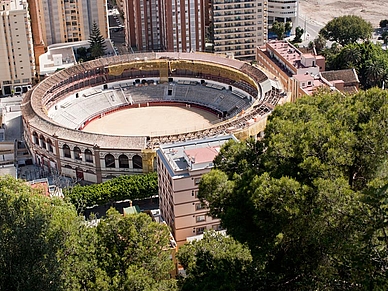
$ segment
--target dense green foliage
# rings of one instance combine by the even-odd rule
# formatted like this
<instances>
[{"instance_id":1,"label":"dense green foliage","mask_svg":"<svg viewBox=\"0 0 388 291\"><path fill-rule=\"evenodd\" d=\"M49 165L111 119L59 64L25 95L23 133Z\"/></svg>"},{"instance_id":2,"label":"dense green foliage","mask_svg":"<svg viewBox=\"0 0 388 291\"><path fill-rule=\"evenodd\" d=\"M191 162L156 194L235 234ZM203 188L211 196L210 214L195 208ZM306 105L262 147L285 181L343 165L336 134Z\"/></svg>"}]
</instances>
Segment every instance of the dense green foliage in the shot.
<instances>
[{"instance_id":1,"label":"dense green foliage","mask_svg":"<svg viewBox=\"0 0 388 291\"><path fill-rule=\"evenodd\" d=\"M75 210L59 199L50 199L41 195L23 182L9 177L0 177L0 290L59 290L64 278L61 262L66 257L66 253L71 249L71 243L76 227L79 222Z\"/></svg>"},{"instance_id":2,"label":"dense green foliage","mask_svg":"<svg viewBox=\"0 0 388 291\"><path fill-rule=\"evenodd\" d=\"M171 253L168 248L169 242L169 233L167 228L163 225L152 221L148 215L143 214L123 216L112 209L107 212L107 217L100 221L96 227L89 228L80 241L81 245L70 258L69 271L70 275L67 281L67 290L104 290L108 291L121 290L141 291L146 290L158 290L163 291L176 290L176 281L170 278L170 272L174 267L170 257Z\"/></svg>"},{"instance_id":3,"label":"dense green foliage","mask_svg":"<svg viewBox=\"0 0 388 291\"><path fill-rule=\"evenodd\" d=\"M288 32L291 28L291 23L289 22L285 22L287 23L275 21L272 25L271 29L270 30L274 33L276 34L278 40L280 40L284 39L286 32Z\"/></svg>"},{"instance_id":4,"label":"dense green foliage","mask_svg":"<svg viewBox=\"0 0 388 291\"><path fill-rule=\"evenodd\" d=\"M219 217L230 235L239 241L248 245L252 254L254 271L247 279L254 282L253 290L386 290L388 286L386 272L388 268L388 245L387 232L388 198L387 193L388 177L388 92L376 88L350 96L320 92L315 96L302 98L294 104L287 104L276 108L268 120L264 139L260 141L248 140L241 143L229 142L215 159L215 169L203 177L200 184L199 196L208 201L212 216Z\"/></svg>"},{"instance_id":5,"label":"dense green foliage","mask_svg":"<svg viewBox=\"0 0 388 291\"><path fill-rule=\"evenodd\" d=\"M323 53L327 61L327 68L333 70L353 68L356 70L361 84L363 88L370 88L375 86L382 87L383 82L388 82L388 52L382 49L380 45L376 45L369 42L364 43L356 43L347 45L341 49L335 47L324 51Z\"/></svg>"},{"instance_id":6,"label":"dense green foliage","mask_svg":"<svg viewBox=\"0 0 388 291\"><path fill-rule=\"evenodd\" d=\"M302 38L301 38L304 32L304 29L299 26L297 28L296 26L295 32L295 36L293 40L294 43L298 43L302 42Z\"/></svg>"},{"instance_id":7,"label":"dense green foliage","mask_svg":"<svg viewBox=\"0 0 388 291\"><path fill-rule=\"evenodd\" d=\"M388 19L384 19L380 21L379 24L380 28L386 28L388 24Z\"/></svg>"},{"instance_id":8,"label":"dense green foliage","mask_svg":"<svg viewBox=\"0 0 388 291\"><path fill-rule=\"evenodd\" d=\"M157 180L157 172L138 175L125 175L112 179L100 184L95 184L84 186L77 185L73 187L65 189L64 192L65 198L69 199L76 206L78 210L82 210L86 206L100 205L120 200L129 199L142 199L151 197L157 194L158 189Z\"/></svg>"},{"instance_id":9,"label":"dense green foliage","mask_svg":"<svg viewBox=\"0 0 388 291\"><path fill-rule=\"evenodd\" d=\"M92 29L89 38L90 49L91 57L94 59L104 56L106 47L105 40L101 34L100 30L96 22L93 22Z\"/></svg>"},{"instance_id":10,"label":"dense green foliage","mask_svg":"<svg viewBox=\"0 0 388 291\"><path fill-rule=\"evenodd\" d=\"M67 290L71 291L80 290L176 290L176 281L169 278L173 265L170 257L168 229L164 225L154 222L145 214L123 216L114 210L108 211L107 217L98 223L86 222L78 216L73 206L60 199L45 197L33 190L22 181L3 176L0 180L0 290Z\"/></svg>"},{"instance_id":11,"label":"dense green foliage","mask_svg":"<svg viewBox=\"0 0 388 291\"><path fill-rule=\"evenodd\" d=\"M252 257L248 248L237 242L232 238L213 231L205 232L203 240L195 241L180 248L178 254L178 258L186 272L186 276L179 281L180 285L180 290L184 291L220 290L228 290L232 291L241 290L251 290L251 283L248 279L252 264Z\"/></svg>"},{"instance_id":12,"label":"dense green foliage","mask_svg":"<svg viewBox=\"0 0 388 291\"><path fill-rule=\"evenodd\" d=\"M327 41L326 40L322 35L318 35L312 42L311 40L308 46L310 50L311 49L315 48L317 54L321 54L321 52L325 49Z\"/></svg>"},{"instance_id":13,"label":"dense green foliage","mask_svg":"<svg viewBox=\"0 0 388 291\"><path fill-rule=\"evenodd\" d=\"M346 15L344 16L336 17L330 21L320 30L319 34L326 38L328 40L337 42L343 46L351 43L355 43L359 40L366 40L370 38L372 34L373 28L370 22L365 21L365 20L358 16L352 15Z\"/></svg>"}]
</instances>

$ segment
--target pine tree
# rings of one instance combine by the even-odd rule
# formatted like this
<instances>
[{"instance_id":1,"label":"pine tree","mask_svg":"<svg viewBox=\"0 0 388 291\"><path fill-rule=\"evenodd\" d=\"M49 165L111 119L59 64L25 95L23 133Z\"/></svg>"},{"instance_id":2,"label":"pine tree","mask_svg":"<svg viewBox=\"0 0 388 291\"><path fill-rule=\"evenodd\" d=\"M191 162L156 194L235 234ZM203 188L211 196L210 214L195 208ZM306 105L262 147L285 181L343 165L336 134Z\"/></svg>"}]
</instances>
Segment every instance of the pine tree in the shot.
<instances>
[{"instance_id":1,"label":"pine tree","mask_svg":"<svg viewBox=\"0 0 388 291\"><path fill-rule=\"evenodd\" d=\"M104 55L105 53L106 46L105 41L96 22L94 20L91 33L89 38L90 50L92 58L96 59Z\"/></svg>"}]
</instances>

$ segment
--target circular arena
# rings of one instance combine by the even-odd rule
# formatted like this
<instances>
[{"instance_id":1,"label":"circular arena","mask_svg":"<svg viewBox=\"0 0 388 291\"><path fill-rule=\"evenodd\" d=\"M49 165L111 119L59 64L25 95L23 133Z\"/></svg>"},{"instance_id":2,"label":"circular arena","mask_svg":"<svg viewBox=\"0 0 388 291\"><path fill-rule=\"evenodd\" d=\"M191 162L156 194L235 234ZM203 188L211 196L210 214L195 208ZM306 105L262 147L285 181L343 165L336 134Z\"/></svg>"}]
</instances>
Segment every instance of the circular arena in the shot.
<instances>
[{"instance_id":1,"label":"circular arena","mask_svg":"<svg viewBox=\"0 0 388 291\"><path fill-rule=\"evenodd\" d=\"M155 149L162 143L172 143L234 133L239 139L257 135L264 129L266 117L273 109L282 97L278 89L273 88L271 81L266 74L256 67L249 64L225 57L201 53L149 53L122 55L83 63L58 72L44 80L25 95L22 105L22 112L24 127L24 137L36 163L50 171L90 182L101 182L121 174L134 174L155 170Z\"/></svg>"}]
</instances>

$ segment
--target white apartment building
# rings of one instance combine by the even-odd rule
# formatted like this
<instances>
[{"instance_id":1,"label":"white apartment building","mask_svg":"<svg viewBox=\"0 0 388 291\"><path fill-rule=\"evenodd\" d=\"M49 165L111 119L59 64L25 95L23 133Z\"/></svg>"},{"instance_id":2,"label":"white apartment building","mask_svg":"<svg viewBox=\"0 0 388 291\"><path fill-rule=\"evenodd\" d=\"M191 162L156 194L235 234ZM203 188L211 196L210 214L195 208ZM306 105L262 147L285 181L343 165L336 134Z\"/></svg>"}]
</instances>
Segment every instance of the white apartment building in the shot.
<instances>
[{"instance_id":1,"label":"white apartment building","mask_svg":"<svg viewBox=\"0 0 388 291\"><path fill-rule=\"evenodd\" d=\"M212 0L214 39L214 53L231 53L237 58L246 58L253 59L255 55L256 47L264 44L267 40L267 32L268 28L267 23L268 18L267 5L268 0Z\"/></svg>"},{"instance_id":2,"label":"white apartment building","mask_svg":"<svg viewBox=\"0 0 388 291\"><path fill-rule=\"evenodd\" d=\"M222 145L231 139L237 140L233 135L229 135L166 145L162 145L157 151L157 164L159 196L159 206L161 211L161 215L169 226L178 246L183 245L188 237L190 237L202 234L207 229L211 229L220 230L220 219L215 219L208 215L208 210L205 205L201 203L197 196L198 192L198 188L202 175L210 171L213 166L213 161Z\"/></svg>"},{"instance_id":3,"label":"white apartment building","mask_svg":"<svg viewBox=\"0 0 388 291\"><path fill-rule=\"evenodd\" d=\"M29 18L28 5L27 1L23 0L0 0L0 76L0 89L2 95L9 95L13 93L19 93L31 86L32 80L35 74L35 65L33 47L32 36Z\"/></svg>"},{"instance_id":4,"label":"white apartment building","mask_svg":"<svg viewBox=\"0 0 388 291\"><path fill-rule=\"evenodd\" d=\"M298 15L299 7L299 0L268 0L268 24L270 28L275 21L281 22L285 22L289 21L293 23L293 31L297 26Z\"/></svg>"}]
</instances>

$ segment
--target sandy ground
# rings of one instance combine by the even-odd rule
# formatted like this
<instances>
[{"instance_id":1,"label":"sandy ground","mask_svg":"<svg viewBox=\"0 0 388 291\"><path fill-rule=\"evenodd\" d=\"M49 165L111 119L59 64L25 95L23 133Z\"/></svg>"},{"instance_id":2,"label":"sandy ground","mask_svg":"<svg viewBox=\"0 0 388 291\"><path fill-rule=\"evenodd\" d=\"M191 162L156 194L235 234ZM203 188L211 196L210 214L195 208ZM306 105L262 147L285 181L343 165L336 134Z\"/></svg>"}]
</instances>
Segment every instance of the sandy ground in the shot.
<instances>
[{"instance_id":1,"label":"sandy ground","mask_svg":"<svg viewBox=\"0 0 388 291\"><path fill-rule=\"evenodd\" d=\"M219 121L215 115L207 111L196 108L158 106L153 107L148 107L128 109L115 112L95 120L86 126L83 130L88 132L108 134L119 135L144 135L151 136L181 133L206 128Z\"/></svg>"},{"instance_id":2,"label":"sandy ground","mask_svg":"<svg viewBox=\"0 0 388 291\"><path fill-rule=\"evenodd\" d=\"M344 0L340 1L330 0L300 0L300 14L302 17L306 17L319 23L325 24L326 23L335 17L346 15L357 15L372 23L373 27L378 28L380 20L384 19L388 19L388 12L387 8L388 2L385 0Z\"/></svg>"}]
</instances>

